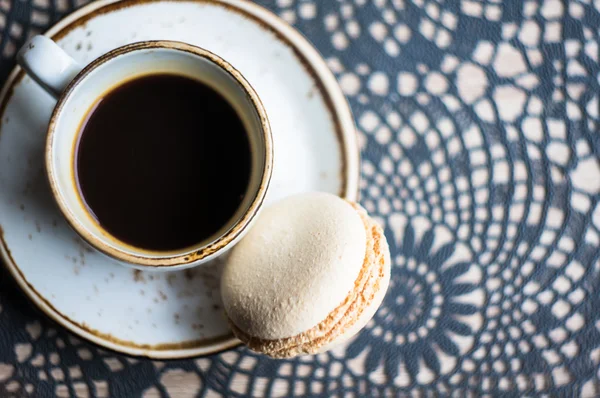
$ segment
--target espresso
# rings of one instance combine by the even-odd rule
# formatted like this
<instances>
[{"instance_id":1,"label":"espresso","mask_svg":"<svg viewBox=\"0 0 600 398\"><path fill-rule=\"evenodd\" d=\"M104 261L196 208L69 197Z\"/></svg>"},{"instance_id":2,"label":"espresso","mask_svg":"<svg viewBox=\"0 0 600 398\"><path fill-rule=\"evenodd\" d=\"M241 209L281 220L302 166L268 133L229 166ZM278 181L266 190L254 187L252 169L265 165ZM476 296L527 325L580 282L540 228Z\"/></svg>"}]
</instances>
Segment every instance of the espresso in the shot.
<instances>
[{"instance_id":1,"label":"espresso","mask_svg":"<svg viewBox=\"0 0 600 398\"><path fill-rule=\"evenodd\" d=\"M123 242L139 248L158 251L178 250L197 244L213 236L230 221L240 206L249 184L251 168L251 153L248 135L240 118L228 101L213 89L198 81L182 76L167 74L158 74L140 77L122 84L100 98L89 112L80 129L75 161L76 181L83 201L97 221L106 231Z\"/></svg>"}]
</instances>

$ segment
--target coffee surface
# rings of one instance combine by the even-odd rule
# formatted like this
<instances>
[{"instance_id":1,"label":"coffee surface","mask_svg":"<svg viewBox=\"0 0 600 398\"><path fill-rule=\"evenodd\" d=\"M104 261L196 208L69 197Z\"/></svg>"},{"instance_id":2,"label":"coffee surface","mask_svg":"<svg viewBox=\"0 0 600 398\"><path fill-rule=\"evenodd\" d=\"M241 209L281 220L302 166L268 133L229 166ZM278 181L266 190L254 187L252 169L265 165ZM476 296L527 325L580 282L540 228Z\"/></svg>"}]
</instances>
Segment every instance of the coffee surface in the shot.
<instances>
[{"instance_id":1,"label":"coffee surface","mask_svg":"<svg viewBox=\"0 0 600 398\"><path fill-rule=\"evenodd\" d=\"M83 200L100 225L114 237L139 248L160 251L177 250L199 243L211 237L229 222L243 200L249 183L251 163L251 153L247 134L240 118L226 99L208 86L186 77L166 74L144 76L127 82L104 95L89 112L80 129L75 162L76 180Z\"/></svg>"}]
</instances>

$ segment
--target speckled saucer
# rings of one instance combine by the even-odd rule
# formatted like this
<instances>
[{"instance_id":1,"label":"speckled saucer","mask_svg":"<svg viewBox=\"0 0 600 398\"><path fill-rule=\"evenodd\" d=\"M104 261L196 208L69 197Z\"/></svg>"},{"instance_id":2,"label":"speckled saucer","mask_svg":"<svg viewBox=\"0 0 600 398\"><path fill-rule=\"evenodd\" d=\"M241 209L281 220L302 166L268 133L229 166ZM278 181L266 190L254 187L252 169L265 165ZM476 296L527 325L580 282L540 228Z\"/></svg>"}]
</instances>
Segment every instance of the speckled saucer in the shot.
<instances>
[{"instance_id":1,"label":"speckled saucer","mask_svg":"<svg viewBox=\"0 0 600 398\"><path fill-rule=\"evenodd\" d=\"M66 224L52 200L43 170L43 148L46 127L55 101L17 68L11 75L0 97L0 254L6 266L30 299L47 315L76 334L102 346L124 353L159 358L180 358L206 354L232 347L238 343L231 333L221 307L219 287L220 260L191 270L166 274L150 274L115 265L86 246ZM275 162L272 182L267 202L295 193L318 190L335 193L355 200L358 177L358 153L353 120L345 98L322 58L299 33L268 11L248 1L132 1L96 1L70 15L47 32L64 49L83 64L114 48L132 42L153 39L179 40L203 47L220 55L240 71L257 91L267 111L273 131Z\"/></svg>"}]
</instances>

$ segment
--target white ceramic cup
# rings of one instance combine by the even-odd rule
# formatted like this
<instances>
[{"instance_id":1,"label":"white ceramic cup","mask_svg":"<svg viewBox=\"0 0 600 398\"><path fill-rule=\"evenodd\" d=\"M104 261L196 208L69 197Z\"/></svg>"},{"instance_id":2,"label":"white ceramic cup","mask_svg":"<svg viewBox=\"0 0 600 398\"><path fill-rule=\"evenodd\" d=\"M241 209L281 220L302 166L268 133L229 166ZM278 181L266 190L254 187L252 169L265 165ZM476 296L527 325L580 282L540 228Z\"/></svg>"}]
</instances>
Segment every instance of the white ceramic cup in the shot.
<instances>
[{"instance_id":1,"label":"white ceramic cup","mask_svg":"<svg viewBox=\"0 0 600 398\"><path fill-rule=\"evenodd\" d=\"M29 75L58 100L49 123L45 153L45 165L52 193L64 217L79 235L93 247L120 263L130 265L138 269L161 270L181 269L201 264L223 253L239 240L257 214L264 200L271 176L273 161L271 132L265 111L255 91L238 71L218 56L206 50L184 43L168 41L146 41L125 46L114 50L102 56L83 68L50 39L43 36L36 36L26 43L17 56L18 62ZM212 237L191 247L176 251L162 252L146 250L134 247L116 238L103 229L84 204L75 181L75 151L81 123L98 99L111 90L129 80L145 75L171 73L195 79L213 88L228 100L241 118L249 137L252 156L252 168L249 185L244 200L231 220Z\"/></svg>"}]
</instances>

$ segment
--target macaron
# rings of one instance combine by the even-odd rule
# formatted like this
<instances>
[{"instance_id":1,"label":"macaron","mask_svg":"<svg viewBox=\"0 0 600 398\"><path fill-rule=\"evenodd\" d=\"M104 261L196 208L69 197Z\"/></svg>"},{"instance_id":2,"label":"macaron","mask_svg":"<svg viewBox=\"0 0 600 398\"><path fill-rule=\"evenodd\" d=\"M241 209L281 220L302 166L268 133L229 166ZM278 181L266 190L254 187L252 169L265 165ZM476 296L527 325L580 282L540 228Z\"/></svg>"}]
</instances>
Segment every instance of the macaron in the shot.
<instances>
[{"instance_id":1,"label":"macaron","mask_svg":"<svg viewBox=\"0 0 600 398\"><path fill-rule=\"evenodd\" d=\"M355 335L373 316L384 298L390 279L390 252L383 231L361 206L330 194L313 192L288 197L264 209L249 232L232 250L226 261L221 281L222 300L233 334L252 350L276 358L284 358L323 352Z\"/></svg>"}]
</instances>

